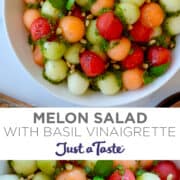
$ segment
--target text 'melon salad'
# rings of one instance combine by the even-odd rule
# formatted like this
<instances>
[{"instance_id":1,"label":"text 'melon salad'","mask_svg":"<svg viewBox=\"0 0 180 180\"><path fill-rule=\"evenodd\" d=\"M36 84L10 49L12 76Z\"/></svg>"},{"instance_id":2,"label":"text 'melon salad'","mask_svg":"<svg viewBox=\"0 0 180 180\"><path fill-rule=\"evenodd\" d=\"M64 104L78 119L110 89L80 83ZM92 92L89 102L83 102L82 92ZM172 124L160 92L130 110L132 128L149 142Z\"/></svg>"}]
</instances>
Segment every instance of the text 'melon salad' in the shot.
<instances>
[{"instance_id":1,"label":"text 'melon salad'","mask_svg":"<svg viewBox=\"0 0 180 180\"><path fill-rule=\"evenodd\" d=\"M51 83L56 84L66 81L68 89L73 95L82 95L86 93L88 89L101 92L106 95L113 95L121 92L137 90L151 83L166 72L170 66L172 59L172 49L175 48L175 38L180 32L180 0L25 0L25 8L23 18L24 24L29 34L29 43L32 48L34 62L41 67L43 76L47 80Z\"/></svg>"}]
</instances>

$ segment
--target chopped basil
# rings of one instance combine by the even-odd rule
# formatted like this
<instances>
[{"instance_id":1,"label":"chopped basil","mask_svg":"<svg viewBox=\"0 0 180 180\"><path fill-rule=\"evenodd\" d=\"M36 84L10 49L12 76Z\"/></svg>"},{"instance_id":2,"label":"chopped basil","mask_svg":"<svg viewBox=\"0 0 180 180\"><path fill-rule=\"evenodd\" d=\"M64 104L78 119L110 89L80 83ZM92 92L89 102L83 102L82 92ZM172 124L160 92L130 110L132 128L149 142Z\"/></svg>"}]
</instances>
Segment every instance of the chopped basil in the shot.
<instances>
[{"instance_id":1,"label":"chopped basil","mask_svg":"<svg viewBox=\"0 0 180 180\"><path fill-rule=\"evenodd\" d=\"M145 170L141 169L139 169L136 173L137 178L139 176L140 176L146 172Z\"/></svg>"},{"instance_id":2,"label":"chopped basil","mask_svg":"<svg viewBox=\"0 0 180 180\"><path fill-rule=\"evenodd\" d=\"M118 165L116 168L119 172L122 177L125 173L125 169L122 165Z\"/></svg>"},{"instance_id":3,"label":"chopped basil","mask_svg":"<svg viewBox=\"0 0 180 180\"><path fill-rule=\"evenodd\" d=\"M36 9L40 8L40 4L38 3L28 3L27 6L27 8L32 9Z\"/></svg>"},{"instance_id":4,"label":"chopped basil","mask_svg":"<svg viewBox=\"0 0 180 180\"><path fill-rule=\"evenodd\" d=\"M109 42L104 39L100 42L100 47L103 52L106 52L107 51L109 46Z\"/></svg>"},{"instance_id":5,"label":"chopped basil","mask_svg":"<svg viewBox=\"0 0 180 180\"><path fill-rule=\"evenodd\" d=\"M151 76L155 76L156 77L160 76L166 72L169 66L169 63L165 64L158 66L150 68L149 72Z\"/></svg>"},{"instance_id":6,"label":"chopped basil","mask_svg":"<svg viewBox=\"0 0 180 180\"><path fill-rule=\"evenodd\" d=\"M52 5L54 7L58 9L65 9L67 1L65 0L48 0Z\"/></svg>"},{"instance_id":7,"label":"chopped basil","mask_svg":"<svg viewBox=\"0 0 180 180\"><path fill-rule=\"evenodd\" d=\"M68 0L66 5L66 9L69 10L71 10L75 3L75 0Z\"/></svg>"},{"instance_id":8,"label":"chopped basil","mask_svg":"<svg viewBox=\"0 0 180 180\"><path fill-rule=\"evenodd\" d=\"M149 84L153 82L155 78L154 76L148 75L150 74L146 71L144 74L143 79L144 79L144 83L145 85Z\"/></svg>"},{"instance_id":9,"label":"chopped basil","mask_svg":"<svg viewBox=\"0 0 180 180\"><path fill-rule=\"evenodd\" d=\"M147 71L145 72L143 77L144 79L144 84L146 85L151 83L158 77L164 74L167 70L169 66L169 63L161 65L160 66L152 67Z\"/></svg>"},{"instance_id":10,"label":"chopped basil","mask_svg":"<svg viewBox=\"0 0 180 180\"><path fill-rule=\"evenodd\" d=\"M92 179L95 180L104 180L104 178L97 176L96 176Z\"/></svg>"},{"instance_id":11,"label":"chopped basil","mask_svg":"<svg viewBox=\"0 0 180 180\"><path fill-rule=\"evenodd\" d=\"M156 45L158 46L162 46L166 48L168 48L170 43L170 40L168 40L170 37L164 34L159 36L155 39L156 41Z\"/></svg>"},{"instance_id":12,"label":"chopped basil","mask_svg":"<svg viewBox=\"0 0 180 180\"><path fill-rule=\"evenodd\" d=\"M113 161L109 160L99 160L98 162L97 160L94 170L96 175L102 177L106 177L110 175L112 173L113 169Z\"/></svg>"},{"instance_id":13,"label":"chopped basil","mask_svg":"<svg viewBox=\"0 0 180 180\"><path fill-rule=\"evenodd\" d=\"M97 13L100 15L101 15L107 12L111 11L111 9L109 8L103 8Z\"/></svg>"}]
</instances>

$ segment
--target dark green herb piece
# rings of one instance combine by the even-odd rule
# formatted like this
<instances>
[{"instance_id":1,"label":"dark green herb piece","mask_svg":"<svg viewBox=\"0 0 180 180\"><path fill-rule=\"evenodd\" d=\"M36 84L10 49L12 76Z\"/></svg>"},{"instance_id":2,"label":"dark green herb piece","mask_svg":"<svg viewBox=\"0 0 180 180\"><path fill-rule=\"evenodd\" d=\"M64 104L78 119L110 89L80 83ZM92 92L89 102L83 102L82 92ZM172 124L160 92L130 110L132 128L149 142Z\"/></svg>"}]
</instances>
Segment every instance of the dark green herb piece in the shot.
<instances>
[{"instance_id":1,"label":"dark green herb piece","mask_svg":"<svg viewBox=\"0 0 180 180\"><path fill-rule=\"evenodd\" d=\"M96 0L88 0L87 4L85 5L87 6L82 7L82 11L89 11L90 10L92 5Z\"/></svg>"},{"instance_id":2,"label":"dark green herb piece","mask_svg":"<svg viewBox=\"0 0 180 180\"><path fill-rule=\"evenodd\" d=\"M125 173L125 169L122 165L118 165L116 168L119 172L122 177Z\"/></svg>"},{"instance_id":3,"label":"dark green herb piece","mask_svg":"<svg viewBox=\"0 0 180 180\"><path fill-rule=\"evenodd\" d=\"M158 66L150 68L149 73L151 76L159 77L160 76L166 72L169 66L169 63L168 63L166 64L165 64Z\"/></svg>"},{"instance_id":4,"label":"dark green herb piece","mask_svg":"<svg viewBox=\"0 0 180 180\"><path fill-rule=\"evenodd\" d=\"M78 165L80 165L84 162L82 160L77 160Z\"/></svg>"},{"instance_id":5,"label":"dark green herb piece","mask_svg":"<svg viewBox=\"0 0 180 180\"><path fill-rule=\"evenodd\" d=\"M96 176L92 179L95 180L104 180L104 178L97 176Z\"/></svg>"},{"instance_id":6,"label":"dark green herb piece","mask_svg":"<svg viewBox=\"0 0 180 180\"><path fill-rule=\"evenodd\" d=\"M121 81L122 77L121 79L122 74L120 70L114 70L113 68L113 72L116 77L117 82L120 88L121 86L122 88L122 79Z\"/></svg>"},{"instance_id":7,"label":"dark green herb piece","mask_svg":"<svg viewBox=\"0 0 180 180\"><path fill-rule=\"evenodd\" d=\"M109 160L101 160L97 161L95 166L94 171L96 175L102 177L106 177L110 175L112 173L113 169L113 161Z\"/></svg>"},{"instance_id":8,"label":"dark green herb piece","mask_svg":"<svg viewBox=\"0 0 180 180\"><path fill-rule=\"evenodd\" d=\"M169 47L170 41L170 37L164 34L163 34L159 36L154 40L156 40L156 44L157 46L161 46L167 48Z\"/></svg>"},{"instance_id":9,"label":"dark green herb piece","mask_svg":"<svg viewBox=\"0 0 180 180\"><path fill-rule=\"evenodd\" d=\"M153 166L156 166L157 165L159 161L158 160L154 160L153 162Z\"/></svg>"},{"instance_id":10,"label":"dark green herb piece","mask_svg":"<svg viewBox=\"0 0 180 180\"><path fill-rule=\"evenodd\" d=\"M146 71L143 76L145 86L146 85L152 83L155 79L155 77L150 75L147 71Z\"/></svg>"},{"instance_id":11,"label":"dark green herb piece","mask_svg":"<svg viewBox=\"0 0 180 180\"><path fill-rule=\"evenodd\" d=\"M143 77L144 79L144 84L146 85L151 83L152 82L158 77L162 75L166 72L169 67L170 64L168 62L167 64L159 65L161 66L152 67L147 71L145 72Z\"/></svg>"},{"instance_id":12,"label":"dark green herb piece","mask_svg":"<svg viewBox=\"0 0 180 180\"><path fill-rule=\"evenodd\" d=\"M88 174L92 171L90 167L86 166L85 165L84 169L86 173L87 174Z\"/></svg>"},{"instance_id":13,"label":"dark green herb piece","mask_svg":"<svg viewBox=\"0 0 180 180\"><path fill-rule=\"evenodd\" d=\"M65 9L67 1L65 0L48 0L52 5L54 7L58 9Z\"/></svg>"},{"instance_id":14,"label":"dark green herb piece","mask_svg":"<svg viewBox=\"0 0 180 180\"><path fill-rule=\"evenodd\" d=\"M91 78L90 81L90 89L92 89L94 91L99 91L99 88L97 84L98 78L98 77L94 78Z\"/></svg>"},{"instance_id":15,"label":"dark green herb piece","mask_svg":"<svg viewBox=\"0 0 180 180\"><path fill-rule=\"evenodd\" d=\"M28 3L27 6L27 8L32 9L36 9L40 8L40 4L38 3Z\"/></svg>"},{"instance_id":16,"label":"dark green herb piece","mask_svg":"<svg viewBox=\"0 0 180 180\"><path fill-rule=\"evenodd\" d=\"M104 39L103 39L100 44L100 47L103 52L106 52L108 50L109 46L109 42Z\"/></svg>"},{"instance_id":17,"label":"dark green herb piece","mask_svg":"<svg viewBox=\"0 0 180 180\"><path fill-rule=\"evenodd\" d=\"M57 167L55 170L54 175L55 177L61 173L59 172L61 172L65 169L62 167Z\"/></svg>"},{"instance_id":18,"label":"dark green herb piece","mask_svg":"<svg viewBox=\"0 0 180 180\"><path fill-rule=\"evenodd\" d=\"M107 12L111 11L111 9L109 8L103 8L97 13L100 15L101 15Z\"/></svg>"},{"instance_id":19,"label":"dark green herb piece","mask_svg":"<svg viewBox=\"0 0 180 180\"><path fill-rule=\"evenodd\" d=\"M28 38L28 44L30 45L34 45L35 44L33 40L32 39L31 35L29 35Z\"/></svg>"},{"instance_id":20,"label":"dark green herb piece","mask_svg":"<svg viewBox=\"0 0 180 180\"><path fill-rule=\"evenodd\" d=\"M75 3L75 0L68 0L66 5L66 9L69 10L71 10Z\"/></svg>"},{"instance_id":21,"label":"dark green herb piece","mask_svg":"<svg viewBox=\"0 0 180 180\"><path fill-rule=\"evenodd\" d=\"M42 52L43 50L43 46L44 44L47 40L43 38L39 40L36 42L37 46L38 44Z\"/></svg>"},{"instance_id":22,"label":"dark green herb piece","mask_svg":"<svg viewBox=\"0 0 180 180\"><path fill-rule=\"evenodd\" d=\"M139 169L136 173L136 177L140 176L146 172L145 170L141 169Z\"/></svg>"}]
</instances>

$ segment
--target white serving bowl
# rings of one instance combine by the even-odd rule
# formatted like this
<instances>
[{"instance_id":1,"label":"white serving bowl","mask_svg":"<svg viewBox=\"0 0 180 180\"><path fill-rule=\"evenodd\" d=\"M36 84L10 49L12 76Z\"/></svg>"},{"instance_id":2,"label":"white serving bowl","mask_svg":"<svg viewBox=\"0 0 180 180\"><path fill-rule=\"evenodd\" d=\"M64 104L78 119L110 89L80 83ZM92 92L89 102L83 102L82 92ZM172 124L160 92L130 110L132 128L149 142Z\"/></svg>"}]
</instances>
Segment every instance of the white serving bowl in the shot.
<instances>
[{"instance_id":1,"label":"white serving bowl","mask_svg":"<svg viewBox=\"0 0 180 180\"><path fill-rule=\"evenodd\" d=\"M89 91L86 95L82 96L74 96L68 92L66 84L54 85L50 84L50 83L43 79L41 69L35 65L32 59L32 53L30 48L27 42L27 33L25 29L22 21L23 9L23 5L22 0L3 0L4 4L4 22L6 31L6 35L10 45L15 54L25 69L38 83L42 85L54 95L61 99L77 104L87 106L110 106L123 105L140 99L151 94L152 93L157 90L171 79L176 72L180 69L180 37L178 37L177 46L173 54L173 60L171 66L165 75L159 78L151 84L139 90L128 92L120 93L116 95L112 96L105 96L100 93L96 92ZM23 87L23 81L22 84Z\"/></svg>"}]
</instances>

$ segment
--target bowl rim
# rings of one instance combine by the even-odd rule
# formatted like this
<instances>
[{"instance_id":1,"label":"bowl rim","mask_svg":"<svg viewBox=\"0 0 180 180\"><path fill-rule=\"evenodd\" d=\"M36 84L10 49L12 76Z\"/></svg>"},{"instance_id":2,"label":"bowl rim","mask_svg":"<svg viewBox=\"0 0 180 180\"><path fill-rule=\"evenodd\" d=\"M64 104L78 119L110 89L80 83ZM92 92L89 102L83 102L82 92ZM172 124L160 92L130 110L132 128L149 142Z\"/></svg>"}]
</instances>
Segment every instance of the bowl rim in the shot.
<instances>
[{"instance_id":1,"label":"bowl rim","mask_svg":"<svg viewBox=\"0 0 180 180\"><path fill-rule=\"evenodd\" d=\"M142 99L150 95L159 89L164 85L177 73L180 68L180 62L179 65L172 71L168 72L168 77L166 74L166 79L162 81L162 78L160 77L155 80L159 82L158 86L155 86L154 83L152 83L144 88L134 91L135 92L141 91L141 94L137 96L137 95L130 98L126 99L126 102L116 101L110 100L109 99L107 104L103 103L99 101L95 105L93 101L92 102L85 100L76 100L80 97L74 97L73 99L69 97L60 95L55 92L54 92L39 80L33 74L26 66L16 51L15 45L12 42L9 31L7 23L7 13L6 9L7 1L5 0L3 0L2 6L3 8L3 17L2 17L5 36L6 40L7 38L7 43L14 56L15 58L16 56L16 62L18 59L18 62L21 66L25 73L26 72L28 74L31 79L48 92L52 95L58 99L71 103L75 105L85 106L90 107L107 107L112 106L110 107L120 106L124 106ZM120 92L119 95L120 96L121 96Z\"/></svg>"},{"instance_id":2,"label":"bowl rim","mask_svg":"<svg viewBox=\"0 0 180 180\"><path fill-rule=\"evenodd\" d=\"M175 93L170 95L159 103L157 106L158 107L169 107L176 103L176 102L180 101L180 91L179 91Z\"/></svg>"}]
</instances>

